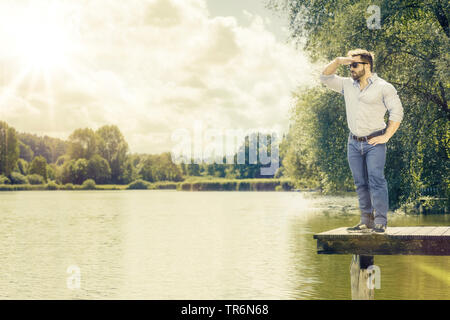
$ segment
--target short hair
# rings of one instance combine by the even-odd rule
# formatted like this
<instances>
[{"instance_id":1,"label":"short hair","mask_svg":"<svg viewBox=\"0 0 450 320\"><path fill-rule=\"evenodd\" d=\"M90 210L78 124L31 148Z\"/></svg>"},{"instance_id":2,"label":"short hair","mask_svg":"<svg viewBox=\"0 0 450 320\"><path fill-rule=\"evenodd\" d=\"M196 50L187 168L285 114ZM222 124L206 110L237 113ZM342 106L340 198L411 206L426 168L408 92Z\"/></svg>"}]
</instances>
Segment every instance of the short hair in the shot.
<instances>
[{"instance_id":1,"label":"short hair","mask_svg":"<svg viewBox=\"0 0 450 320\"><path fill-rule=\"evenodd\" d=\"M352 57L356 56L360 56L362 61L366 62L370 64L370 71L373 72L374 55L373 53L368 51L368 50L357 48L359 49L356 49L348 51L347 56L352 56Z\"/></svg>"}]
</instances>

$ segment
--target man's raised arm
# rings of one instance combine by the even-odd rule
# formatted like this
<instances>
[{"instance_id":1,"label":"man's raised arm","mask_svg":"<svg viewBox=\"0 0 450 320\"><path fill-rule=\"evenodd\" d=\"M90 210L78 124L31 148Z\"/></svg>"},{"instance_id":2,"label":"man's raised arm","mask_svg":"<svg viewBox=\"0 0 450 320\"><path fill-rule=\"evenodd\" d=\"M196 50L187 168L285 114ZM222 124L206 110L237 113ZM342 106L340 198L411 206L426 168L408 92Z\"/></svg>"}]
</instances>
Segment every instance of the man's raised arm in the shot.
<instances>
[{"instance_id":1,"label":"man's raised arm","mask_svg":"<svg viewBox=\"0 0 450 320\"><path fill-rule=\"evenodd\" d=\"M326 66L322 73L320 77L321 82L331 89L339 93L343 94L343 82L344 78L336 75L335 73L339 65L344 64L349 64L355 60L351 57L337 57Z\"/></svg>"},{"instance_id":2,"label":"man's raised arm","mask_svg":"<svg viewBox=\"0 0 450 320\"><path fill-rule=\"evenodd\" d=\"M322 73L324 75L331 75L335 73L339 65L343 64L347 65L353 62L355 60L351 57L337 57L326 66Z\"/></svg>"}]
</instances>

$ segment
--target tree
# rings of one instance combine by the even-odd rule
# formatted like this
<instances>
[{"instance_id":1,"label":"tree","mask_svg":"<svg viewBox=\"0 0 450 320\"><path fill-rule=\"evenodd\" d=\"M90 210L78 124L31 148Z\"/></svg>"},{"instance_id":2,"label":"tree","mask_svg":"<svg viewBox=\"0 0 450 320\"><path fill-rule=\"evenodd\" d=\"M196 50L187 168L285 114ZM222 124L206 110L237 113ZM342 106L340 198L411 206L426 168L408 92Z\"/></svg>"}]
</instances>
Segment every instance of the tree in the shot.
<instances>
[{"instance_id":1,"label":"tree","mask_svg":"<svg viewBox=\"0 0 450 320\"><path fill-rule=\"evenodd\" d=\"M57 179L63 184L70 183L74 183L75 160L71 160L64 162L64 163L60 172L60 177Z\"/></svg>"},{"instance_id":2,"label":"tree","mask_svg":"<svg viewBox=\"0 0 450 320\"><path fill-rule=\"evenodd\" d=\"M98 151L99 155L106 159L111 169L111 178L113 183L120 183L120 178L122 175L124 170L124 166L127 159L128 145L118 127L114 125L106 125L96 130L96 135L98 139Z\"/></svg>"},{"instance_id":3,"label":"tree","mask_svg":"<svg viewBox=\"0 0 450 320\"><path fill-rule=\"evenodd\" d=\"M111 170L107 161L103 158L97 154L90 159L89 159L87 167L87 177L94 180L98 184L103 184L108 183L111 177Z\"/></svg>"},{"instance_id":4,"label":"tree","mask_svg":"<svg viewBox=\"0 0 450 320\"><path fill-rule=\"evenodd\" d=\"M186 171L188 176L200 176L200 168L199 164L195 163L193 158L192 160L191 158L191 163L186 164Z\"/></svg>"},{"instance_id":5,"label":"tree","mask_svg":"<svg viewBox=\"0 0 450 320\"><path fill-rule=\"evenodd\" d=\"M399 130L387 144L388 150L385 174L388 181L390 206L393 210L406 203L415 201L420 195L422 187L436 187L439 197L448 199L450 181L447 174L450 170L450 142L449 129L450 111L448 107L449 88L448 65L450 64L448 14L450 8L448 2L437 0L383 0L376 3L380 7L381 18L380 29L367 28L368 8L373 4L370 0L356 1L347 0L337 1L271 0L268 7L286 12L289 18L290 40L294 42L310 55L312 61L325 63L338 56L346 55L348 50L356 48L364 48L374 52L375 60L374 71L381 77L394 85L397 89L405 111L404 117ZM320 92L318 99L325 99L319 105L328 104L328 111L320 108L314 116L321 116L325 121L335 113L336 93ZM336 183L345 176L343 163L341 167L331 166L327 171L319 170L320 180L330 182L330 189L337 187ZM312 158L307 158L320 168L326 163L336 158L332 152L335 148L329 144L323 153L324 159L314 156L323 145L310 145ZM327 132L340 143L347 133L340 132L336 126ZM349 75L348 70L344 68L337 73L345 76ZM317 132L304 130L311 136ZM312 159L321 160L321 165ZM334 167L337 171L329 170Z\"/></svg>"},{"instance_id":6,"label":"tree","mask_svg":"<svg viewBox=\"0 0 450 320\"><path fill-rule=\"evenodd\" d=\"M51 138L47 136L39 137L35 134L23 133L19 133L18 136L19 140L25 145L29 147L33 153L33 157L36 156L42 156L46 159L47 163L51 163L55 161L58 155L59 150L55 150L55 145L61 144L65 146L65 142L59 139L55 138ZM31 157L28 161L32 161ZM23 151L28 152L27 149Z\"/></svg>"},{"instance_id":7,"label":"tree","mask_svg":"<svg viewBox=\"0 0 450 320\"><path fill-rule=\"evenodd\" d=\"M26 160L27 162L31 162L34 157L34 153L30 147L19 140L20 155L18 156L22 159Z\"/></svg>"},{"instance_id":8,"label":"tree","mask_svg":"<svg viewBox=\"0 0 450 320\"><path fill-rule=\"evenodd\" d=\"M9 176L15 167L16 163L19 158L19 154L20 152L19 147L19 143L16 132L14 128L8 126L7 122L0 121L0 174L4 174L5 176Z\"/></svg>"},{"instance_id":9,"label":"tree","mask_svg":"<svg viewBox=\"0 0 450 320\"><path fill-rule=\"evenodd\" d=\"M70 183L78 184L82 184L87 178L88 170L87 171L88 165L88 161L85 159L72 160L66 161L62 167L60 179L63 184Z\"/></svg>"},{"instance_id":10,"label":"tree","mask_svg":"<svg viewBox=\"0 0 450 320\"><path fill-rule=\"evenodd\" d=\"M29 164L26 160L22 159L18 159L17 163L16 164L17 172L21 173L21 174L26 176L28 174L28 170Z\"/></svg>"},{"instance_id":11,"label":"tree","mask_svg":"<svg viewBox=\"0 0 450 320\"><path fill-rule=\"evenodd\" d=\"M153 182L156 181L154 176L153 173L153 162L154 162L153 158L150 154L142 161L138 170L139 176L144 180L149 182Z\"/></svg>"},{"instance_id":12,"label":"tree","mask_svg":"<svg viewBox=\"0 0 450 320\"><path fill-rule=\"evenodd\" d=\"M41 156L36 156L33 160L30 165L29 172L29 174L37 174L43 177L43 178L46 183L47 179L47 162L45 158Z\"/></svg>"},{"instance_id":13,"label":"tree","mask_svg":"<svg viewBox=\"0 0 450 320\"><path fill-rule=\"evenodd\" d=\"M82 158L89 160L93 155L97 153L97 138L95 133L92 129L87 128L83 129L76 129L69 137L69 142L68 153L71 159L76 160Z\"/></svg>"},{"instance_id":14,"label":"tree","mask_svg":"<svg viewBox=\"0 0 450 320\"><path fill-rule=\"evenodd\" d=\"M156 159L154 169L155 176L157 181L162 181L166 180L171 181L181 181L182 177L181 172L177 165L173 163L170 152L166 152L157 156Z\"/></svg>"},{"instance_id":15,"label":"tree","mask_svg":"<svg viewBox=\"0 0 450 320\"><path fill-rule=\"evenodd\" d=\"M124 165L123 164L123 168L121 176L119 177L119 181L123 184L128 184L133 181L134 181L139 178L138 177L135 167L133 166L133 162L131 159L127 159Z\"/></svg>"},{"instance_id":16,"label":"tree","mask_svg":"<svg viewBox=\"0 0 450 320\"><path fill-rule=\"evenodd\" d=\"M88 171L88 160L81 158L77 160L76 161L73 166L72 179L73 183L77 184L81 184L87 179Z\"/></svg>"},{"instance_id":17,"label":"tree","mask_svg":"<svg viewBox=\"0 0 450 320\"><path fill-rule=\"evenodd\" d=\"M56 164L52 163L47 165L47 176L48 180L55 180L57 179L60 168Z\"/></svg>"},{"instance_id":18,"label":"tree","mask_svg":"<svg viewBox=\"0 0 450 320\"><path fill-rule=\"evenodd\" d=\"M60 156L59 156L56 161L56 165L61 166L67 161L70 160L70 156L68 154L64 154Z\"/></svg>"}]
</instances>

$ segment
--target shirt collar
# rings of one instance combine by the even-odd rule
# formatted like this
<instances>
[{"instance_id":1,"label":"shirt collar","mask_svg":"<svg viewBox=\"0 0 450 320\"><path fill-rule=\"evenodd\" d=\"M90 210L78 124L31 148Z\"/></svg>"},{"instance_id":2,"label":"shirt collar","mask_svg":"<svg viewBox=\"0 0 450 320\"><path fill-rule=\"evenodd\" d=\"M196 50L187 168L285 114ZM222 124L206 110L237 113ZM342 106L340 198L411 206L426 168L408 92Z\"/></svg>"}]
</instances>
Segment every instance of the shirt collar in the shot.
<instances>
[{"instance_id":1,"label":"shirt collar","mask_svg":"<svg viewBox=\"0 0 450 320\"><path fill-rule=\"evenodd\" d=\"M377 80L378 78L377 73L372 73L372 76L367 79L368 83L370 84ZM359 85L359 80L353 80L353 84L357 86Z\"/></svg>"}]
</instances>

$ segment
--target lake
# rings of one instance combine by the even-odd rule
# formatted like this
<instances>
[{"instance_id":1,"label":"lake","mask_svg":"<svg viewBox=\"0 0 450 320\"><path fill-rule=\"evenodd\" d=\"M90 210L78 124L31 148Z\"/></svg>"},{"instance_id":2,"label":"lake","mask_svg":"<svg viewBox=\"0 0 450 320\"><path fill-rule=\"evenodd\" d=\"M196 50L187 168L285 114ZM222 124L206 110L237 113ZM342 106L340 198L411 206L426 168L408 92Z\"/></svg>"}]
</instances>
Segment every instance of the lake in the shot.
<instances>
[{"instance_id":1,"label":"lake","mask_svg":"<svg viewBox=\"0 0 450 320\"><path fill-rule=\"evenodd\" d=\"M121 191L32 191L0 192L0 298L5 299L350 299L350 255L317 255L313 234L335 228L354 225L360 220L356 195L341 197L321 196L306 192L184 192L169 190L125 190ZM381 288L375 290L375 299L450 299L450 257L418 256L375 256L375 263L381 269ZM389 213L389 226L450 225L450 215L413 216Z\"/></svg>"}]
</instances>

